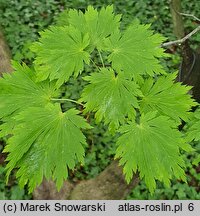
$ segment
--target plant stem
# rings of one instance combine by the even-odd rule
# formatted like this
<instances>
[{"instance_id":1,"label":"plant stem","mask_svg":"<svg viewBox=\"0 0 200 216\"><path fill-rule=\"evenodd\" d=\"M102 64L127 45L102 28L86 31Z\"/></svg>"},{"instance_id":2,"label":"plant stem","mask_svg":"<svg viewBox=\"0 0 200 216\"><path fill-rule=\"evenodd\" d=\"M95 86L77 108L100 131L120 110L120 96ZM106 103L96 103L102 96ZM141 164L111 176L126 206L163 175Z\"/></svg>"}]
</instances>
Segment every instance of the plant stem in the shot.
<instances>
[{"instance_id":1,"label":"plant stem","mask_svg":"<svg viewBox=\"0 0 200 216\"><path fill-rule=\"evenodd\" d=\"M100 69L92 59L91 60L91 61L98 70L100 71Z\"/></svg>"},{"instance_id":2,"label":"plant stem","mask_svg":"<svg viewBox=\"0 0 200 216\"><path fill-rule=\"evenodd\" d=\"M75 100L69 99L63 99L51 98L52 101L67 101L72 102L78 104L82 106L85 106L83 104Z\"/></svg>"},{"instance_id":3,"label":"plant stem","mask_svg":"<svg viewBox=\"0 0 200 216\"><path fill-rule=\"evenodd\" d=\"M102 67L105 67L102 56L100 51L98 49L98 51L102 65L104 66Z\"/></svg>"}]
</instances>

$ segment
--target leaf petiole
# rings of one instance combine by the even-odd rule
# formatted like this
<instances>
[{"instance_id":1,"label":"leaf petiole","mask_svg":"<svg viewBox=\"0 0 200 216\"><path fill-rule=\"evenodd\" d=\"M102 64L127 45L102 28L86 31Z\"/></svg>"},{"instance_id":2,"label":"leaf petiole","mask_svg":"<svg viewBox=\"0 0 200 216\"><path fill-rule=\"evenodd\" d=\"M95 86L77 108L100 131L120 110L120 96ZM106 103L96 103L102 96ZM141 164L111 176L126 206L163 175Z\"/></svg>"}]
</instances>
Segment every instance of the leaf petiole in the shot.
<instances>
[{"instance_id":1,"label":"leaf petiole","mask_svg":"<svg viewBox=\"0 0 200 216\"><path fill-rule=\"evenodd\" d=\"M103 59L100 51L98 49L98 51L102 65L104 66L102 67L105 67Z\"/></svg>"},{"instance_id":2,"label":"leaf petiole","mask_svg":"<svg viewBox=\"0 0 200 216\"><path fill-rule=\"evenodd\" d=\"M63 99L51 98L52 101L67 101L72 102L78 104L82 106L83 106L85 105L75 100L71 99Z\"/></svg>"}]
</instances>

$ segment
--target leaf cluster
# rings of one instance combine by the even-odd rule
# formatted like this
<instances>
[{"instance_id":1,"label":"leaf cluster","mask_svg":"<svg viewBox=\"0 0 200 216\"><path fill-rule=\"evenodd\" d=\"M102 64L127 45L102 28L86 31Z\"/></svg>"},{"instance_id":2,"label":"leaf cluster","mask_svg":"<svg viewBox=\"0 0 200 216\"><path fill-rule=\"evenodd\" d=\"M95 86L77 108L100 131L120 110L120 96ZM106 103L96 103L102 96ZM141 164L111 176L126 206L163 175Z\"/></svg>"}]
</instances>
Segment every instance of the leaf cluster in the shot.
<instances>
[{"instance_id":1,"label":"leaf cluster","mask_svg":"<svg viewBox=\"0 0 200 216\"><path fill-rule=\"evenodd\" d=\"M4 151L8 153L7 178L14 168L18 168L17 175L20 185L23 186L28 183L30 192L42 182L43 177L55 180L59 190L64 180L68 178L68 169L74 169L77 162L84 163L86 139L82 132L83 129L90 129L91 127L84 118L79 115L94 112L97 123L103 122L111 133L119 133L115 158L119 158L127 181L130 182L134 173L138 170L141 178L144 178L149 189L152 193L156 186L156 180L163 181L168 187L173 175L185 181L184 169L185 165L181 150L188 151L193 150L178 128L182 120L189 121L191 107L197 105L188 93L191 88L174 82L177 73L166 74L160 63L160 58L166 56L160 45L164 39L161 35L155 34L149 29L150 25L142 25L136 19L123 32L120 28L121 16L113 14L113 6L102 7L99 11L90 5L85 12L74 10L70 10L64 13L59 23L40 33L40 40L31 46L36 55L32 70L25 65L13 64L15 71L11 74L5 74L0 81L0 117L3 123L0 127L0 136L10 136ZM71 76L76 77L84 71L86 67L92 67L93 71L83 78L89 83L84 87L80 100L76 101L69 98L56 98L59 88L68 81ZM80 103L84 112L74 109L63 111L60 101Z\"/></svg>"}]
</instances>

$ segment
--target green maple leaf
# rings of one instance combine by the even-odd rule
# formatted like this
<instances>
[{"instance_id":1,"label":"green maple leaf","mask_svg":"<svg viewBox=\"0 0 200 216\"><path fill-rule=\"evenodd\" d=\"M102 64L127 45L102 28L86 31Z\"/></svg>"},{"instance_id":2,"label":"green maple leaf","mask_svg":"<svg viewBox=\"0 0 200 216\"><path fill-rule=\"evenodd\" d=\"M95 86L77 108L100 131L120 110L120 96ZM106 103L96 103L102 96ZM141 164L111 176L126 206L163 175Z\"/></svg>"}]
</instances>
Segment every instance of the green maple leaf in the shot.
<instances>
[{"instance_id":1,"label":"green maple leaf","mask_svg":"<svg viewBox=\"0 0 200 216\"><path fill-rule=\"evenodd\" d=\"M181 119L185 121L187 121L190 115L189 111L191 110L191 107L197 105L197 103L190 97L192 96L188 94L188 91L193 87L181 85L181 83L174 83L174 79L176 78L177 73L173 73L171 74L166 75L168 76L163 76L159 77L156 81L152 78L145 80L143 86L142 84L141 90L144 96L143 97L140 103L140 107L142 112L146 112L158 110L160 114L169 116L173 119L178 123L180 123Z\"/></svg>"},{"instance_id":2,"label":"green maple leaf","mask_svg":"<svg viewBox=\"0 0 200 216\"><path fill-rule=\"evenodd\" d=\"M120 123L124 123L126 115L131 119L135 119L135 109L133 108L138 108L137 96L141 96L141 92L139 91L138 86L135 82L127 79L122 72L117 75L115 73L112 69L102 68L99 73L93 73L89 76L84 78L91 83L84 88L81 98L81 101L86 102L85 107L85 112L89 112L92 111L96 112L95 117L98 123L103 119L105 124L109 124L110 131L114 131L117 127L118 128Z\"/></svg>"},{"instance_id":3,"label":"green maple leaf","mask_svg":"<svg viewBox=\"0 0 200 216\"><path fill-rule=\"evenodd\" d=\"M19 112L26 109L28 107L33 106L45 106L50 100L50 98L56 94L55 88L53 83L48 82L36 83L35 80L36 79L34 70L32 70L25 65L21 66L21 65L13 62L13 68L16 70L10 74L7 73L3 74L3 78L0 79L0 119L9 116L15 112Z\"/></svg>"},{"instance_id":4,"label":"green maple leaf","mask_svg":"<svg viewBox=\"0 0 200 216\"><path fill-rule=\"evenodd\" d=\"M119 28L120 24L121 15L114 15L113 10L113 6L102 7L100 11L99 12L91 6L88 6L87 10L86 11L84 15L82 11L73 10L65 11L59 20L59 24L62 25L71 25L79 29L82 33L86 34L87 33L89 34L90 42L90 46L91 46L93 50L95 46L97 49L101 49L103 41L103 40Z\"/></svg>"},{"instance_id":5,"label":"green maple leaf","mask_svg":"<svg viewBox=\"0 0 200 216\"><path fill-rule=\"evenodd\" d=\"M90 55L87 49L90 41L88 34L83 34L76 28L72 26L58 27L56 26L42 32L39 41L32 45L32 50L38 54L35 61L37 73L38 80L46 80L49 76L50 80L57 79L57 86L59 86L68 80L71 75L77 76L84 68L84 63L89 64L90 60Z\"/></svg>"},{"instance_id":6,"label":"green maple leaf","mask_svg":"<svg viewBox=\"0 0 200 216\"><path fill-rule=\"evenodd\" d=\"M99 51L101 49L103 41L107 37L117 29L119 28L120 23L119 23L121 16L119 15L115 16L113 13L113 6L107 6L106 8L102 8L99 12L90 5L84 15L81 11L74 10L70 10L64 13L58 26L51 27L49 30L42 32L39 41L32 46L32 49L37 55L35 62L37 71L38 80L46 80L49 76L50 80L58 79L57 86L59 86L68 80L70 76L74 74L76 76L83 71L84 67L84 63L89 64L90 60L90 54L96 47Z\"/></svg>"},{"instance_id":7,"label":"green maple leaf","mask_svg":"<svg viewBox=\"0 0 200 216\"><path fill-rule=\"evenodd\" d=\"M183 159L180 154L179 149L182 148L188 151L194 150L190 146L183 141L182 135L178 130L174 121L169 119L169 117L165 116L157 116L155 112L150 112L146 114L141 116L140 123L138 124L132 121L128 124L121 127L120 131L122 134L119 138L117 142L118 147L116 151L116 158L120 158L120 164L124 165L123 169L127 181L130 182L134 171L135 173L137 169L140 173L140 178L144 178L147 185L152 194L156 186L155 179L163 181L165 185L169 186L170 180L173 174L178 178L186 182L185 174L183 168L185 168L185 164Z\"/></svg>"},{"instance_id":8,"label":"green maple leaf","mask_svg":"<svg viewBox=\"0 0 200 216\"><path fill-rule=\"evenodd\" d=\"M105 40L104 45L104 49L112 53L108 56L108 60L112 63L112 67L117 70L123 70L128 76L132 77L136 77L140 74L147 74L151 76L156 73L157 74L161 74L165 73L162 68L158 59L157 58L164 56L163 50L160 46L164 39L161 35L157 34L153 34L153 32L149 29L150 25L141 25L138 21L134 21L129 27L122 35L120 31L116 31L109 37Z\"/></svg>"},{"instance_id":9,"label":"green maple leaf","mask_svg":"<svg viewBox=\"0 0 200 216\"><path fill-rule=\"evenodd\" d=\"M89 129L90 127L82 117L77 115L79 113L76 109L71 109L62 114L62 112L59 105L50 104L43 108L39 107L33 107L21 112L15 117L16 125L13 131L13 136L9 138L8 143L3 152L9 152L7 159L8 163L6 167L8 176L15 167L19 168L17 172L17 177L20 178L19 183L23 187L27 182L29 185L29 191L32 192L36 186L42 182L43 176L49 179L52 175L59 190L62 186L63 180L67 178L68 174L67 167L74 170L75 163L78 162L84 163L84 148L86 144L86 140L80 129Z\"/></svg>"}]
</instances>

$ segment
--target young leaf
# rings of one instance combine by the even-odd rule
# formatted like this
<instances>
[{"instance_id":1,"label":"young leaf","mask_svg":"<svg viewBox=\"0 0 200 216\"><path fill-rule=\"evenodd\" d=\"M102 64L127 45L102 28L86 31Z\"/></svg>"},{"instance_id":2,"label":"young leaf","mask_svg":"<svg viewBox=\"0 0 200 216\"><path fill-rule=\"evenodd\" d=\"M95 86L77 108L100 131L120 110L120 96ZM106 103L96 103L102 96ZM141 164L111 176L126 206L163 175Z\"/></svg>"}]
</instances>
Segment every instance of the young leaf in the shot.
<instances>
[{"instance_id":1,"label":"young leaf","mask_svg":"<svg viewBox=\"0 0 200 216\"><path fill-rule=\"evenodd\" d=\"M55 26L41 33L40 40L32 46L32 50L38 54L36 58L35 63L37 67L37 74L38 80L46 80L49 76L50 80L58 79L57 86L59 86L68 80L73 73L76 77L82 71L84 67L84 63L89 64L90 60L90 55L87 50L90 41L88 34L83 34L76 28L72 26L58 27Z\"/></svg>"},{"instance_id":2,"label":"young leaf","mask_svg":"<svg viewBox=\"0 0 200 216\"><path fill-rule=\"evenodd\" d=\"M117 70L122 70L131 77L135 77L139 74L149 74L151 77L154 73L158 74L165 73L162 68L158 59L156 58L164 56L163 50L160 46L164 39L161 35L157 34L153 34L153 32L149 29L149 25L143 25L139 24L136 20L122 35L119 31L117 31L105 40L105 49L112 53L108 57L108 61L112 62L112 67Z\"/></svg>"},{"instance_id":3,"label":"young leaf","mask_svg":"<svg viewBox=\"0 0 200 216\"><path fill-rule=\"evenodd\" d=\"M191 107L197 105L197 103L190 97L192 96L188 94L188 91L192 88L189 86L185 86L180 83L174 83L174 78L175 80L177 73L172 73L174 74L168 74L167 76L163 76L159 77L155 82L153 78L146 79L144 83L141 88L141 90L144 96L141 101L140 104L141 111L147 113L145 112L153 111L157 110L161 115L166 115L173 119L178 123L180 123L181 119L185 121L187 121L190 113Z\"/></svg>"},{"instance_id":4,"label":"young leaf","mask_svg":"<svg viewBox=\"0 0 200 216\"><path fill-rule=\"evenodd\" d=\"M46 81L42 83L35 83L35 72L29 68L25 65L21 66L21 64L13 63L14 72L10 74L7 73L3 74L3 78L0 79L0 119L4 117L8 116L17 111L25 110L26 108L31 106L36 107L40 106L42 107L46 105L49 101L52 96L56 93L53 83Z\"/></svg>"},{"instance_id":5,"label":"young leaf","mask_svg":"<svg viewBox=\"0 0 200 216\"><path fill-rule=\"evenodd\" d=\"M20 113L15 117L17 124L13 131L13 136L8 140L8 144L3 151L9 153L7 159L8 163L6 167L8 176L15 167L20 168L17 172L17 177L20 178L19 182L22 187L27 183L29 184L29 192L32 192L37 185L41 183L44 175L48 180L52 175L56 182L57 188L60 189L64 180L68 177L67 167L73 169L77 161L84 163L84 147L86 144L85 138L80 129L88 129L90 127L83 118L77 115L79 113L76 109L71 109L64 113L62 113L59 105L48 104L45 108L36 107L28 108L27 110Z\"/></svg>"},{"instance_id":6,"label":"young leaf","mask_svg":"<svg viewBox=\"0 0 200 216\"><path fill-rule=\"evenodd\" d=\"M155 180L157 179L164 182L168 187L173 174L177 177L185 181L186 180L183 168L186 166L179 152L179 148L185 147L187 146L189 150L193 150L190 148L184 142L181 134L176 127L173 120L170 120L169 117L163 116L157 116L155 112L150 112L146 114L141 116L140 123L138 124L132 121L128 124L121 127L120 131L122 134L118 139L117 143L118 147L116 151L116 158L120 158L120 164L124 166L123 170L125 174L127 182L130 182L133 174L137 169L140 173L140 177L145 179L145 181L150 191L153 192L156 186Z\"/></svg>"},{"instance_id":7,"label":"young leaf","mask_svg":"<svg viewBox=\"0 0 200 216\"><path fill-rule=\"evenodd\" d=\"M68 14L65 13L66 21L66 25L68 25L68 23L73 26L79 29L82 33L86 34L87 33L89 34L90 42L91 47L92 45L92 50L96 47L97 49L101 49L103 41L103 40L119 28L120 24L121 15L114 15L113 10L113 6L102 7L100 11L99 12L91 6L88 6L87 10L86 11L84 15L81 11L73 10L69 10Z\"/></svg>"},{"instance_id":8,"label":"young leaf","mask_svg":"<svg viewBox=\"0 0 200 216\"><path fill-rule=\"evenodd\" d=\"M105 124L109 124L109 128L113 131L118 128L120 123L123 124L127 115L131 119L135 119L135 112L134 108L138 108L137 96L141 96L141 92L139 91L138 86L135 82L127 79L122 72L116 75L112 69L102 68L99 73L93 73L89 76L84 78L91 83L84 88L81 98L81 101L86 102L85 107L85 112L89 112L92 111L96 112L95 117L98 123L99 122L104 119Z\"/></svg>"}]
</instances>

